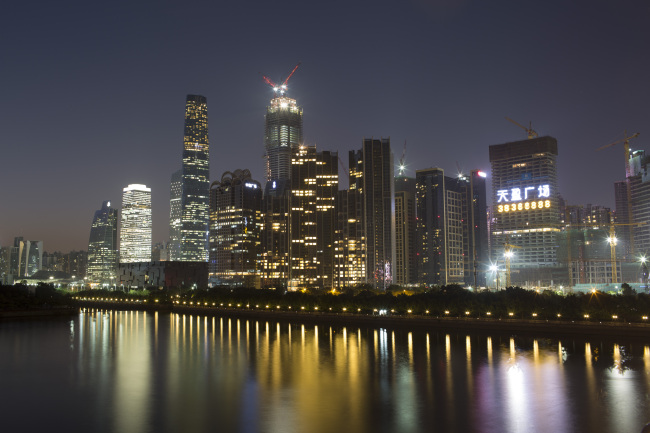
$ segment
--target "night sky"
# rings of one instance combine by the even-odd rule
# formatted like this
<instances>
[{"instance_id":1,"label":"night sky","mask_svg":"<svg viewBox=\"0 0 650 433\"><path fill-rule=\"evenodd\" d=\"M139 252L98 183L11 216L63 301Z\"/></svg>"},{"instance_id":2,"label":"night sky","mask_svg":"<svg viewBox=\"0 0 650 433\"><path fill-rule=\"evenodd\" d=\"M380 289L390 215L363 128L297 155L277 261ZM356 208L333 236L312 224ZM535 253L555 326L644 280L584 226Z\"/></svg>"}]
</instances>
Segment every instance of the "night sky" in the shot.
<instances>
[{"instance_id":1,"label":"night sky","mask_svg":"<svg viewBox=\"0 0 650 433\"><path fill-rule=\"evenodd\" d=\"M441 167L450 175L477 168L489 171L488 146L526 138L526 132L504 119L505 115L558 140L560 192L570 204L614 205L613 182L624 177L623 147L617 146L596 153L596 148L622 138L624 130L642 133L630 147L650 150L650 4L646 1L540 1L416 0L394 1L165 1L93 2L85 1L15 1L3 5L0 21L1 64L0 131L0 246L12 244L14 236L43 241L46 252L86 249L93 214L107 198L120 206L122 188L131 183L143 183L152 188L154 242L168 240L170 174L181 167L184 104L186 94L204 94L208 101L211 181L219 179L224 171L249 167L255 179L263 181L264 113L273 93L261 74L281 82L300 60L302 64L289 83L289 94L304 108L304 141L323 150L337 150L347 165L347 151L360 148L363 137L390 137L396 163L407 141L408 175L421 168Z\"/></svg>"}]
</instances>

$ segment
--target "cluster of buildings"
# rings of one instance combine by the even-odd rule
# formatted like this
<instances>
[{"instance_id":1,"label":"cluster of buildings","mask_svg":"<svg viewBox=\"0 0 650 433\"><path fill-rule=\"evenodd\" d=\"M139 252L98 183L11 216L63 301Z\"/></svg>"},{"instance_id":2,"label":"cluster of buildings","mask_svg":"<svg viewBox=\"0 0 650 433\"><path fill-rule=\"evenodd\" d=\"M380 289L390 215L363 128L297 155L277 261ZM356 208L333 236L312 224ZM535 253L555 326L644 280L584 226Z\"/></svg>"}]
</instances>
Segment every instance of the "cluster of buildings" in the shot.
<instances>
[{"instance_id":1,"label":"cluster of buildings","mask_svg":"<svg viewBox=\"0 0 650 433\"><path fill-rule=\"evenodd\" d=\"M187 95L181 168L171 175L169 241L152 247L151 189L143 185L128 185L123 191L121 212L107 200L94 214L83 272L86 284L119 288L148 287L200 287L219 285L296 290L311 288L328 290L363 285L382 290L394 284L406 287L457 284L474 287L522 286L532 288L601 288L628 282L644 286L649 278L644 258L650 245L650 186L649 159L642 150L630 153L625 180L615 184L616 212L600 206L568 206L559 193L557 173L558 144L555 138L531 136L525 140L489 146L490 172L473 170L468 174L447 175L440 167L416 169L414 177L405 176L401 166L396 176L390 138L366 138L347 157L303 143L303 109L279 87L265 114L265 144L266 170L263 180L255 180L248 169L234 168L210 183L207 100L201 95ZM0 273L28 278L43 267L43 243L17 240L13 247L0 251ZM339 189L339 176L348 176L348 189ZM487 197L487 179L491 179L492 197ZM67 269L82 275L81 267Z\"/></svg>"}]
</instances>

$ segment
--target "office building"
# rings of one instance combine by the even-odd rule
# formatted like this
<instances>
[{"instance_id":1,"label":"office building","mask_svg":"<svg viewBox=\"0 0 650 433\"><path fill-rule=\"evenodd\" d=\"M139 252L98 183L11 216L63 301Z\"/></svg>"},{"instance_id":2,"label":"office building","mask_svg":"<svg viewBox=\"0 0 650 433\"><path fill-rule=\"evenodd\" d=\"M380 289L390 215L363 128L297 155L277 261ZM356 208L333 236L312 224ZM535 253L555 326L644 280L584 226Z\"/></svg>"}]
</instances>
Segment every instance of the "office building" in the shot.
<instances>
[{"instance_id":1,"label":"office building","mask_svg":"<svg viewBox=\"0 0 650 433\"><path fill-rule=\"evenodd\" d=\"M151 189L142 184L132 184L123 189L122 211L121 215L120 234L120 246L119 250L120 258L120 263L147 262L151 261L152 243Z\"/></svg>"},{"instance_id":2,"label":"office building","mask_svg":"<svg viewBox=\"0 0 650 433\"><path fill-rule=\"evenodd\" d=\"M631 260L639 261L639 257L644 256L650 259L650 157L645 156L645 151L641 150L631 152L630 159L630 167L631 175L628 179L630 184L631 201L632 205L631 207L634 226L628 226L632 231L633 239L633 243L631 247Z\"/></svg>"},{"instance_id":3,"label":"office building","mask_svg":"<svg viewBox=\"0 0 650 433\"><path fill-rule=\"evenodd\" d=\"M361 213L360 220L363 225L363 233L366 243L366 281L378 289L385 290L393 281L393 271L395 260L395 209L393 156L391 151L389 138L375 139L367 138L363 140L362 149L349 152L349 179L350 191L357 191L360 202L358 209Z\"/></svg>"},{"instance_id":4,"label":"office building","mask_svg":"<svg viewBox=\"0 0 650 433\"><path fill-rule=\"evenodd\" d=\"M18 273L19 277L30 277L40 270L42 269L43 245L43 241L28 241L20 240L18 246Z\"/></svg>"},{"instance_id":5,"label":"office building","mask_svg":"<svg viewBox=\"0 0 650 433\"><path fill-rule=\"evenodd\" d=\"M492 208L494 223L491 228L493 239L492 251L494 264L503 270L505 263L506 244L515 246L510 248L512 253L510 261L511 271L510 275L511 283L528 287L550 286L558 283L560 263L557 258L558 235L561 226L558 208L559 198L556 161L558 153L557 140L551 137L547 136L489 146L489 153L492 170ZM562 268L566 271L566 263Z\"/></svg>"},{"instance_id":6,"label":"office building","mask_svg":"<svg viewBox=\"0 0 650 433\"><path fill-rule=\"evenodd\" d=\"M111 201L104 201L101 208L95 212L91 227L88 247L87 266L87 276L89 283L110 284L116 277L118 258L118 245L117 241L118 227L118 212L116 208L111 207Z\"/></svg>"},{"instance_id":7,"label":"office building","mask_svg":"<svg viewBox=\"0 0 650 433\"><path fill-rule=\"evenodd\" d=\"M356 190L342 190L337 192L336 208L337 222L336 226L334 262L335 270L335 287L340 289L348 287L353 287L367 282L366 261L366 244L362 219L362 202L359 196L360 192Z\"/></svg>"},{"instance_id":8,"label":"office building","mask_svg":"<svg viewBox=\"0 0 650 433\"><path fill-rule=\"evenodd\" d=\"M182 168L173 173L171 177L170 190L170 211L169 244L168 248L169 260L177 261L181 261L181 228L182 206Z\"/></svg>"},{"instance_id":9,"label":"office building","mask_svg":"<svg viewBox=\"0 0 650 433\"><path fill-rule=\"evenodd\" d=\"M196 95L188 95L186 101L182 161L180 213L181 217L180 226L180 254L173 254L173 260L188 261L208 261L209 192L209 153L208 130L207 101L204 96ZM172 185L172 200L175 198L174 185ZM172 177L172 184L177 181L177 177ZM170 218L170 225L173 226L174 220ZM175 213L169 217L177 218ZM176 239L170 239L173 243Z\"/></svg>"},{"instance_id":10,"label":"office building","mask_svg":"<svg viewBox=\"0 0 650 433\"><path fill-rule=\"evenodd\" d=\"M289 98L281 94L270 101L265 118L265 141L266 163L266 182L288 182L291 174L291 164L292 154L297 151L299 147L303 142L303 134L302 130L303 120L303 112L294 99Z\"/></svg>"},{"instance_id":11,"label":"office building","mask_svg":"<svg viewBox=\"0 0 650 433\"><path fill-rule=\"evenodd\" d=\"M338 153L329 151L317 152L315 146L300 145L292 156L291 175L290 216L289 289L295 290L306 287L331 289L334 285L334 238L336 222L336 209L335 202L338 190Z\"/></svg>"},{"instance_id":12,"label":"office building","mask_svg":"<svg viewBox=\"0 0 650 433\"><path fill-rule=\"evenodd\" d=\"M415 178L403 176L396 176L395 181L395 242L396 248L394 274L394 283L401 285L409 285L417 283L416 226L416 185Z\"/></svg>"},{"instance_id":13,"label":"office building","mask_svg":"<svg viewBox=\"0 0 650 433\"><path fill-rule=\"evenodd\" d=\"M258 268L261 251L260 233L262 222L262 191L261 184L253 179L248 169L224 173L220 180L212 183L210 189L210 232L209 281L211 285L223 285L260 288L260 273Z\"/></svg>"}]
</instances>

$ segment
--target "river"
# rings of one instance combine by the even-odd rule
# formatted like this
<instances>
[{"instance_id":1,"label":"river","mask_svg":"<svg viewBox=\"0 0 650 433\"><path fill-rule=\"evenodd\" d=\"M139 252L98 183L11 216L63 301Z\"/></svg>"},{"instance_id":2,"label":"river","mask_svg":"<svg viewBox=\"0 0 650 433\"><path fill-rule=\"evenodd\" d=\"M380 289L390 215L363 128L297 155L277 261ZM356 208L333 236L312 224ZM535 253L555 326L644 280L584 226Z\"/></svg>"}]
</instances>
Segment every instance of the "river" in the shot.
<instances>
[{"instance_id":1,"label":"river","mask_svg":"<svg viewBox=\"0 0 650 433\"><path fill-rule=\"evenodd\" d=\"M333 326L152 312L87 310L69 318L0 321L0 403L3 432L39 432L51 430L65 432L338 432L639 432L650 419L650 342L568 338L539 338L513 335L375 328L355 326Z\"/></svg>"}]
</instances>

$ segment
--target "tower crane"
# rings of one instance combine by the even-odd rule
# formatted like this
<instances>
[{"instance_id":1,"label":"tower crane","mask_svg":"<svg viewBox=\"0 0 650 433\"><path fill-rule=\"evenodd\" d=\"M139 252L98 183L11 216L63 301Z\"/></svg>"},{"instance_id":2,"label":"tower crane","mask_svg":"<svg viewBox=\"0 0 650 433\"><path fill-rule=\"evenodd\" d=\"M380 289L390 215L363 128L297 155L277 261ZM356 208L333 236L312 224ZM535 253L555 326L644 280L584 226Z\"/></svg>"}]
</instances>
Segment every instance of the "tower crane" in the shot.
<instances>
[{"instance_id":1,"label":"tower crane","mask_svg":"<svg viewBox=\"0 0 650 433\"><path fill-rule=\"evenodd\" d=\"M626 177L630 177L632 175L629 163L629 154L630 156L629 147L629 141L641 135L637 132L630 136L627 136L627 131L624 131L624 138L611 143L600 147L595 151L599 151L613 146L622 142L624 146L625 167L626 173Z\"/></svg>"},{"instance_id":2,"label":"tower crane","mask_svg":"<svg viewBox=\"0 0 650 433\"><path fill-rule=\"evenodd\" d=\"M639 136L638 132L630 136L627 136L627 131L624 131L624 138L600 147L595 151L599 151L613 146L620 143L623 143L624 148L626 183L627 212L628 222L632 222L631 190L629 177L632 176L629 160L629 141ZM630 252L634 253L634 233L633 226L631 226L629 232Z\"/></svg>"},{"instance_id":3,"label":"tower crane","mask_svg":"<svg viewBox=\"0 0 650 433\"><path fill-rule=\"evenodd\" d=\"M266 76L263 76L263 80L272 87L275 93L281 96L286 92L287 88L287 84L289 80L301 64L300 61L293 69L284 81L279 85L274 82Z\"/></svg>"},{"instance_id":4,"label":"tower crane","mask_svg":"<svg viewBox=\"0 0 650 433\"><path fill-rule=\"evenodd\" d=\"M519 246L513 245L506 241L503 245L504 245L504 251L506 271L506 288L511 286L511 275L510 277L511 272L510 261L513 254L512 249L514 248L521 249L523 248Z\"/></svg>"},{"instance_id":5,"label":"tower crane","mask_svg":"<svg viewBox=\"0 0 650 433\"><path fill-rule=\"evenodd\" d=\"M529 122L529 127L526 127L520 124L512 119L508 117L505 117L505 119L513 123L519 127L525 130L529 139L533 138L538 137L538 133L534 130L532 128L532 122L533 121Z\"/></svg>"},{"instance_id":6,"label":"tower crane","mask_svg":"<svg viewBox=\"0 0 650 433\"><path fill-rule=\"evenodd\" d=\"M612 284L616 284L618 279L617 277L616 258L616 248L617 240L615 234L615 226L630 226L630 229L635 226L646 224L646 221L635 223L610 223L609 236L607 240L610 245L611 254L612 276Z\"/></svg>"}]
</instances>

